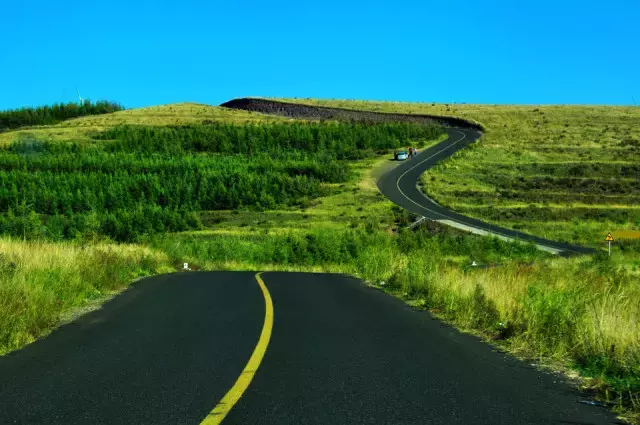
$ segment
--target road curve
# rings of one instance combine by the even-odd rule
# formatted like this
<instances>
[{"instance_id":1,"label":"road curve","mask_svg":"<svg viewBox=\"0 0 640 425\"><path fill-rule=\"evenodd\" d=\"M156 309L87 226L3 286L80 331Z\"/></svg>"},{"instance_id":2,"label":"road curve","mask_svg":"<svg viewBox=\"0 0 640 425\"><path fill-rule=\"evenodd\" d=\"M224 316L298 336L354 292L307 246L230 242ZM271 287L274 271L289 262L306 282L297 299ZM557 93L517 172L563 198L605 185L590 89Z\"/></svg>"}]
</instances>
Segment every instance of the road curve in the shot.
<instances>
[{"instance_id":1,"label":"road curve","mask_svg":"<svg viewBox=\"0 0 640 425\"><path fill-rule=\"evenodd\" d=\"M0 356L0 424L48 425L93 424L153 424L158 425L199 424L225 395L240 375L251 355L260 336L265 312L265 302L252 272L190 272L155 276L136 283L97 310L55 330L50 335L8 355Z\"/></svg>"},{"instance_id":2,"label":"road curve","mask_svg":"<svg viewBox=\"0 0 640 425\"><path fill-rule=\"evenodd\" d=\"M493 235L504 239L535 243L541 249L564 256L596 253L594 249L566 243L552 241L532 235L501 227L462 215L443 207L425 195L417 186L421 175L436 164L476 141L483 134L478 131L459 128L448 128L447 132L449 137L444 141L421 152L414 158L389 171L377 181L378 188L387 198L411 212L435 221L475 233Z\"/></svg>"},{"instance_id":3,"label":"road curve","mask_svg":"<svg viewBox=\"0 0 640 425\"><path fill-rule=\"evenodd\" d=\"M220 422L209 420L246 372L256 375L222 421L222 425L287 425L291 424L404 425L450 424L455 425L518 425L577 424L601 425L618 423L611 411L578 403L581 395L557 376L541 372L466 335L395 298L345 275L269 272L261 274L266 289L262 292L252 273L190 272L152 277L137 283L100 309L54 331L51 335L0 359L0 424L101 424L203 424ZM250 363L264 332L266 292L273 303L273 326L262 362Z\"/></svg>"},{"instance_id":4,"label":"road curve","mask_svg":"<svg viewBox=\"0 0 640 425\"><path fill-rule=\"evenodd\" d=\"M420 153L416 159L407 162L390 171L378 180L378 187L385 196L395 203L411 212L441 223L479 234L490 234L504 239L535 243L541 249L564 256L596 253L595 249L550 240L505 228L462 215L441 206L423 194L417 187L420 175L440 161L452 155L480 138L482 134L482 126L460 118L413 114L387 113L315 106L254 98L242 98L232 100L221 105L223 107L287 116L295 118L378 121L429 122L438 122L446 128L449 136L446 140Z\"/></svg>"},{"instance_id":5,"label":"road curve","mask_svg":"<svg viewBox=\"0 0 640 425\"><path fill-rule=\"evenodd\" d=\"M330 274L264 272L261 282L250 272L193 272L169 274L141 280L99 309L55 330L52 334L0 359L0 424L187 424L216 423L215 417L224 411L223 424L388 424L399 425L452 424L496 425L505 424L578 424L601 425L619 423L608 410L576 403L582 396L558 376L543 373L464 334L349 276ZM389 190L389 197L405 194L406 207L441 213L415 186L420 170L471 142L475 131L450 128L449 139L385 175L379 183L383 188L395 182L398 191Z\"/></svg>"}]
</instances>

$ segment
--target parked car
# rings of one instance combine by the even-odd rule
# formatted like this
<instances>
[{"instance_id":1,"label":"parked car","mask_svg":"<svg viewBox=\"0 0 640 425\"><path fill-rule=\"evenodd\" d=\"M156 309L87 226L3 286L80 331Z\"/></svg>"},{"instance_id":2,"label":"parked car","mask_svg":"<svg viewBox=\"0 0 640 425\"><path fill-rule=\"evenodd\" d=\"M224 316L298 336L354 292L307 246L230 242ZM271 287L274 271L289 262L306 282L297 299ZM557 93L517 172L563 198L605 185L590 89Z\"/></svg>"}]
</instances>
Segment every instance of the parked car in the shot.
<instances>
[{"instance_id":1,"label":"parked car","mask_svg":"<svg viewBox=\"0 0 640 425\"><path fill-rule=\"evenodd\" d=\"M400 151L399 153L398 151L395 159L400 161L408 159L408 152L406 151Z\"/></svg>"}]
</instances>

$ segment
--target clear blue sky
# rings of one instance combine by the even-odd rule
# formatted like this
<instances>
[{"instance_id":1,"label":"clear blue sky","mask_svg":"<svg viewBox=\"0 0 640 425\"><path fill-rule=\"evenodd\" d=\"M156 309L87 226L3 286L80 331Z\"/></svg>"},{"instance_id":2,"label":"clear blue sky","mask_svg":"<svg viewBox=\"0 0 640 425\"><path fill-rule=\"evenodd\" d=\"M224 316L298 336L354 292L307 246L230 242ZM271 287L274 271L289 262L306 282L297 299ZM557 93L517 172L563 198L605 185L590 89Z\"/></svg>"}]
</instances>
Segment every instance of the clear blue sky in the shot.
<instances>
[{"instance_id":1,"label":"clear blue sky","mask_svg":"<svg viewBox=\"0 0 640 425\"><path fill-rule=\"evenodd\" d=\"M632 95L640 103L640 1L540 0L535 2L503 1L319 1L310 2L273 0L258 2L235 0L188 1L57 1L4 2L0 30L0 109L76 100L76 85L82 96L93 100L108 99L133 107L188 101L217 104L238 96L296 97L482 103L554 103L633 104Z\"/></svg>"}]
</instances>

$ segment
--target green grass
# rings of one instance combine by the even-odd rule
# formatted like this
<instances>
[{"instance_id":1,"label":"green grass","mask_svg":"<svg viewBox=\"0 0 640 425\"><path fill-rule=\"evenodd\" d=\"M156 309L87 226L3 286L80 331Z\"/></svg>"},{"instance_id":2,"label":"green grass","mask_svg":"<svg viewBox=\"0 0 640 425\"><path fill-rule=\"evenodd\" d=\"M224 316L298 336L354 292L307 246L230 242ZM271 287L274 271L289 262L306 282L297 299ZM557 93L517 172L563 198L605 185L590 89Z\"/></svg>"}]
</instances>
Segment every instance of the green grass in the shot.
<instances>
[{"instance_id":1,"label":"green grass","mask_svg":"<svg viewBox=\"0 0 640 425\"><path fill-rule=\"evenodd\" d=\"M199 218L204 230L146 236L136 246L98 242L25 243L12 240L0 245L8 272L1 274L0 344L4 352L21 346L46 333L67 314L102 297L104 293L125 287L135 277L181 267L183 261L200 270L289 270L351 273L469 332L475 333L517 356L537 360L572 374L581 373L581 385L594 389L602 399L608 399L627 409L640 410L640 326L640 283L632 268L640 246L629 243L615 246L615 254L626 258L623 263L600 256L568 259L557 258L529 246L476 236L430 223L415 233L401 230L414 218L385 199L376 189L375 178L396 164L385 154L347 162L350 178L340 182L321 182L325 194L315 197L300 197L299 202L260 210L242 208L201 211ZM628 132L633 139L636 131L627 121L638 118L636 110L625 108L587 107L526 107L306 101L312 103L382 111L425 113L462 116L482 122L488 129L482 140L426 176L430 195L455 209L475 208L477 217L545 236L589 244L593 234L601 241L607 231L635 227L622 219L638 209L632 202L636 187L622 182L617 186L609 179L626 172L629 160L616 156L615 138ZM201 124L202 114L211 113L207 119L243 123L249 116L225 110L182 104L87 118L32 132L66 131L81 142L91 144L91 135L125 123L161 126ZM582 206L592 213L614 206L618 211L603 218L573 220L558 214L546 223L553 205L563 206L563 194L576 193L572 183L578 178L592 178L595 168L584 166L584 147L594 143L580 140L551 153L554 142L538 140L540 126L547 126L546 137L555 140L558 135L579 139L600 122L609 122L610 129L601 138L608 146L591 162L606 161L598 176L619 198L587 199ZM505 180L524 195L536 184L544 194L558 193L545 212L536 211L509 221L504 216L489 217L493 206L505 211L536 202L544 206L544 199L518 198L497 200L487 194L506 187ZM565 127L564 121L575 115L585 129ZM483 269L468 267L472 260L499 266ZM252 123L280 119L251 113ZM450 192L464 188L472 191L454 199ZM87 275L87 271L105 268L104 276ZM24 263L20 269L12 268L17 258ZM572 173L584 174L564 181ZM577 202L570 211L579 213Z\"/></svg>"},{"instance_id":2,"label":"green grass","mask_svg":"<svg viewBox=\"0 0 640 425\"><path fill-rule=\"evenodd\" d=\"M280 122L293 121L286 118L244 111L235 110L194 103L179 103L173 104L126 110L110 114L83 117L69 120L50 126L41 126L0 133L0 146L9 144L22 138L26 137L49 141L65 141L70 140L91 142L93 133L111 128L120 125L138 125L161 126L201 124L205 122L245 123Z\"/></svg>"},{"instance_id":3,"label":"green grass","mask_svg":"<svg viewBox=\"0 0 640 425\"><path fill-rule=\"evenodd\" d=\"M374 126L360 123L315 122L238 124L213 122L176 126L120 125L92 135L92 145L77 141L55 142L32 140L19 140L0 152L0 233L37 239L59 240L90 236L107 236L117 241L132 242L142 235L167 231L171 232L201 228L197 213L202 211L232 209L252 209L258 211L308 205L315 199L339 190L334 186L352 179L351 167L354 163L409 143L421 144L442 134L441 127L401 123L382 123Z\"/></svg>"},{"instance_id":4,"label":"green grass","mask_svg":"<svg viewBox=\"0 0 640 425\"><path fill-rule=\"evenodd\" d=\"M422 145L436 141L427 139L441 134L438 128L388 124L373 127L349 123L285 122L255 113L249 123L228 118L245 115L226 110L188 105L169 106L139 111L126 111L75 121L89 124L74 127L74 121L66 121L65 126L84 129L67 140L42 140L21 136L0 150L0 232L13 238L0 247L3 273L0 280L2 311L0 315L0 353L15 349L45 334L70 312L101 300L102 293L124 288L131 278L177 268L183 261L168 262L164 249L151 251L143 245L114 244L109 241L149 240L154 233L207 227L208 231L178 234L184 236L195 234L207 241L219 233L231 242L237 237L249 244L259 229L275 232L327 229L351 229L366 218L378 228L390 227L394 219L388 202L377 192L372 178L362 179L363 173L377 163L389 163L390 153L382 162L376 154L391 149L408 138ZM121 123L120 116L131 117L133 125ZM30 261L26 253L38 253L33 257L43 262ZM97 132L94 125L99 121L103 127Z\"/></svg>"},{"instance_id":5,"label":"green grass","mask_svg":"<svg viewBox=\"0 0 640 425\"><path fill-rule=\"evenodd\" d=\"M175 270L170 265L166 255L145 247L121 244L117 245L101 243L86 245L68 243L24 242L2 237L0 241L0 354L17 349L47 334L50 329L58 325L63 318L78 308L85 308L126 287L135 278Z\"/></svg>"},{"instance_id":6,"label":"green grass","mask_svg":"<svg viewBox=\"0 0 640 425\"><path fill-rule=\"evenodd\" d=\"M284 99L291 102L384 112L421 113L465 118L483 124L487 130L481 140L425 174L423 180L427 194L452 209L480 219L540 236L605 249L604 237L610 231L615 234L640 228L639 191L640 129L636 124L640 118L640 108L595 106L544 106L411 104L407 103L298 99ZM582 373L584 385L593 389L603 398L615 399L620 405L638 412L640 408L639 306L640 246L638 240L618 239L613 245L612 258L542 260L533 268L498 268L467 275L453 269L439 269L436 280L409 275L396 293L458 325L487 335L493 330L487 321L473 318L488 306L501 306L497 317L493 308L485 316L508 324L502 346L511 352L553 363L554 367Z\"/></svg>"},{"instance_id":7,"label":"green grass","mask_svg":"<svg viewBox=\"0 0 640 425\"><path fill-rule=\"evenodd\" d=\"M580 106L445 105L439 104L288 99L295 102L386 112L420 113L460 117L482 123L487 131L478 143L461 151L425 174L423 178L427 193L441 204L466 215L547 238L595 247L604 247L603 240L608 231L640 229L640 125L640 107Z\"/></svg>"}]
</instances>

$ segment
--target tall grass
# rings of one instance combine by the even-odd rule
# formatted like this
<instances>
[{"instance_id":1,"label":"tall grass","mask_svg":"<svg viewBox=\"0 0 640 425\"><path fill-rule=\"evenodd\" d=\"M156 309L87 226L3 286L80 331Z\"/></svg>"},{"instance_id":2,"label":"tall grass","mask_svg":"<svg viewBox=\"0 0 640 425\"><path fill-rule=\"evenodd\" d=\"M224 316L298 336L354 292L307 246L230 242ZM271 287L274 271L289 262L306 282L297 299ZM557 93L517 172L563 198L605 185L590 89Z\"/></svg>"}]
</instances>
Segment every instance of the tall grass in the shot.
<instances>
[{"instance_id":1,"label":"tall grass","mask_svg":"<svg viewBox=\"0 0 640 425\"><path fill-rule=\"evenodd\" d=\"M424 251L417 264L418 270L400 270L392 279L392 288L464 329L479 331L489 338L501 340L503 345L511 351L524 357L550 360L582 371L585 376L597 379L605 397L622 405L633 405L639 409L640 385L640 302L640 280L604 259L557 259L524 265L511 262L502 267L483 269L442 267L437 260L427 257Z\"/></svg>"},{"instance_id":2,"label":"tall grass","mask_svg":"<svg viewBox=\"0 0 640 425\"><path fill-rule=\"evenodd\" d=\"M22 242L0 237L0 354L19 348L39 337L58 324L63 314L74 308L86 305L89 301L98 299L125 286L135 278L171 270L166 256L140 246L99 244L85 246L67 243Z\"/></svg>"},{"instance_id":3,"label":"tall grass","mask_svg":"<svg viewBox=\"0 0 640 425\"><path fill-rule=\"evenodd\" d=\"M529 246L482 237L460 237L453 234L434 234L426 232L403 232L394 236L362 226L351 230L311 230L303 232L257 232L252 234L178 235L150 240L150 246L167 253L173 262L188 261L203 269L264 270L306 270L351 273L375 284L385 283L382 287L430 311L460 327L499 341L502 346L522 356L544 359L580 369L586 375L600 380L599 388L609 391L610 400L628 404L640 396L640 302L640 283L636 277L619 268L605 257L591 258L553 259ZM480 251L486 259L503 265L489 268L465 267Z\"/></svg>"},{"instance_id":4,"label":"tall grass","mask_svg":"<svg viewBox=\"0 0 640 425\"><path fill-rule=\"evenodd\" d=\"M201 270L284 270L336 272L353 274L403 297L464 329L471 330L500 341L501 346L524 356L549 359L577 368L598 381L598 388L606 390L609 398L622 404L633 403L640 395L640 337L638 323L640 315L640 283L637 278L614 265L605 257L589 259L554 259L530 246L477 236L461 237L455 233L405 232L393 235L378 230L369 222L352 228L295 230L278 229L246 232L192 233L151 236L146 239L147 248L122 245L114 246L102 244L88 245L28 243L0 240L1 263L0 272L0 341L2 353L20 347L55 326L63 312L125 285L135 277L164 271L186 262ZM483 252L483 258L502 265L484 269L465 266Z\"/></svg>"}]
</instances>

